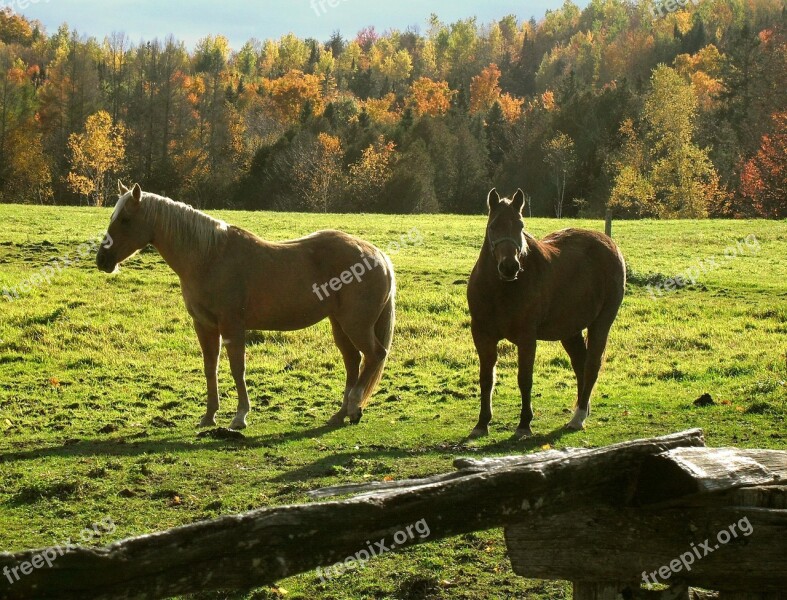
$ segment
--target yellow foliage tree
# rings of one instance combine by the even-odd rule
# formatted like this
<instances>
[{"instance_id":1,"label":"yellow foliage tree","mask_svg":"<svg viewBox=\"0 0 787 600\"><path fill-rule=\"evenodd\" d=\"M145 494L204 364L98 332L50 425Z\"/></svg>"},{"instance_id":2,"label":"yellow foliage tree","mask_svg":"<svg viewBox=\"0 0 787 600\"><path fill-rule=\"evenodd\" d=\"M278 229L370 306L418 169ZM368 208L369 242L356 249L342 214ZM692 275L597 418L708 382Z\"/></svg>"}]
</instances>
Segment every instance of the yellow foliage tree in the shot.
<instances>
[{"instance_id":1,"label":"yellow foliage tree","mask_svg":"<svg viewBox=\"0 0 787 600\"><path fill-rule=\"evenodd\" d=\"M380 136L375 144L371 145L363 151L362 157L350 167L350 178L349 185L355 206L352 208L362 209L379 196L393 176L393 168L396 146L392 141L386 142L383 136Z\"/></svg>"},{"instance_id":2,"label":"yellow foliage tree","mask_svg":"<svg viewBox=\"0 0 787 600\"><path fill-rule=\"evenodd\" d=\"M51 169L44 148L41 134L31 128L26 127L17 129L10 134L8 141L9 150L8 154L9 162L4 189L6 196L18 202L43 204L51 201L53 197Z\"/></svg>"},{"instance_id":3,"label":"yellow foliage tree","mask_svg":"<svg viewBox=\"0 0 787 600\"><path fill-rule=\"evenodd\" d=\"M294 188L302 196L311 209L327 212L334 207L342 186L343 173L342 164L343 152L340 139L327 133L320 133L317 138L317 143L303 148L293 158L294 162L293 166Z\"/></svg>"},{"instance_id":4,"label":"yellow foliage tree","mask_svg":"<svg viewBox=\"0 0 787 600\"><path fill-rule=\"evenodd\" d=\"M370 98L363 102L363 106L371 119L378 124L389 125L394 125L400 118L398 111L394 110L394 105L396 101L396 94L390 93L379 99Z\"/></svg>"},{"instance_id":5,"label":"yellow foliage tree","mask_svg":"<svg viewBox=\"0 0 787 600\"><path fill-rule=\"evenodd\" d=\"M323 101L322 89L320 77L297 70L291 70L284 76L275 80L265 79L262 85L269 98L272 109L280 120L287 124L294 124L298 121L306 104L311 101L314 114L321 114Z\"/></svg>"},{"instance_id":6,"label":"yellow foliage tree","mask_svg":"<svg viewBox=\"0 0 787 600\"><path fill-rule=\"evenodd\" d=\"M108 112L100 111L87 118L84 133L71 135L68 142L70 154L71 171L66 178L72 191L85 197L96 206L103 206L110 191L109 179L121 172L125 156L125 129L122 123L114 123Z\"/></svg>"}]
</instances>

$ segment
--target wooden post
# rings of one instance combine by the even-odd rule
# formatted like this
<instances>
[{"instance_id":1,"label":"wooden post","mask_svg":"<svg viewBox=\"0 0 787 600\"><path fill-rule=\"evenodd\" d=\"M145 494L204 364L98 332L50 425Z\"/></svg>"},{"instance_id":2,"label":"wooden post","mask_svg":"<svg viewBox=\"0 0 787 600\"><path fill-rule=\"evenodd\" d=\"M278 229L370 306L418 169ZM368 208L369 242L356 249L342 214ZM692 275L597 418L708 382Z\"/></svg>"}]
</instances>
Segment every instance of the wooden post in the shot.
<instances>
[{"instance_id":1,"label":"wooden post","mask_svg":"<svg viewBox=\"0 0 787 600\"><path fill-rule=\"evenodd\" d=\"M622 600L631 596L631 590L640 587L624 583L595 583L575 582L573 585L573 600Z\"/></svg>"},{"instance_id":2,"label":"wooden post","mask_svg":"<svg viewBox=\"0 0 787 600\"><path fill-rule=\"evenodd\" d=\"M631 583L617 582L596 583L578 582L573 583L573 600L710 600L707 598L703 598L691 595L687 585L681 584L662 590L649 590L641 588L639 580Z\"/></svg>"},{"instance_id":3,"label":"wooden post","mask_svg":"<svg viewBox=\"0 0 787 600\"><path fill-rule=\"evenodd\" d=\"M610 237L612 237L612 215L611 211L608 210L606 213L605 222L605 234Z\"/></svg>"}]
</instances>

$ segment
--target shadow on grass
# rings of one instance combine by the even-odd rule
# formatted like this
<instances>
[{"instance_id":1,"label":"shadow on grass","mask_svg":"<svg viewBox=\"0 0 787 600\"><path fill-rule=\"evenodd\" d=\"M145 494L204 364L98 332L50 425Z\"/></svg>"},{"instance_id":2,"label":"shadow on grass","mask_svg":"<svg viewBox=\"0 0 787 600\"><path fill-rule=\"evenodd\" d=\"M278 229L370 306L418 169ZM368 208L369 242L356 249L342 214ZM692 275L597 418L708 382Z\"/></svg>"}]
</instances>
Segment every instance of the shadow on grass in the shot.
<instances>
[{"instance_id":1,"label":"shadow on grass","mask_svg":"<svg viewBox=\"0 0 787 600\"><path fill-rule=\"evenodd\" d=\"M358 474L369 475L368 462L374 460L412 458L433 452L443 454L447 452L458 457L468 457L478 454L480 458L499 453L514 456L523 455L533 450L539 449L548 444L552 446L566 435L574 432L561 427L547 434L537 435L525 439L513 437L481 446L466 446L467 439L449 449L444 445L422 448L375 447L369 450L362 450L351 452L335 453L274 477L271 481L281 483L301 482L316 479L335 477L345 472L348 480L355 479ZM390 471L371 472L380 479ZM418 475L413 478L435 476L443 472ZM354 466L362 466L360 473L353 473Z\"/></svg>"},{"instance_id":2,"label":"shadow on grass","mask_svg":"<svg viewBox=\"0 0 787 600\"><path fill-rule=\"evenodd\" d=\"M563 426L545 434L536 434L530 437L522 438L513 435L506 439L485 445L476 446L477 450L485 454L511 451L515 455L523 454L542 447L548 445L552 446L566 436L577 432L570 430Z\"/></svg>"},{"instance_id":3,"label":"shadow on grass","mask_svg":"<svg viewBox=\"0 0 787 600\"><path fill-rule=\"evenodd\" d=\"M229 448L265 448L284 443L319 437L336 429L327 425L303 430L246 437L239 439L222 439L198 438L196 430L192 437L170 438L152 438L118 437L113 439L99 440L89 439L85 440L71 439L59 445L0 454L0 464L51 457L64 457L133 456L168 452L177 453L194 451L213 450L219 451Z\"/></svg>"}]
</instances>

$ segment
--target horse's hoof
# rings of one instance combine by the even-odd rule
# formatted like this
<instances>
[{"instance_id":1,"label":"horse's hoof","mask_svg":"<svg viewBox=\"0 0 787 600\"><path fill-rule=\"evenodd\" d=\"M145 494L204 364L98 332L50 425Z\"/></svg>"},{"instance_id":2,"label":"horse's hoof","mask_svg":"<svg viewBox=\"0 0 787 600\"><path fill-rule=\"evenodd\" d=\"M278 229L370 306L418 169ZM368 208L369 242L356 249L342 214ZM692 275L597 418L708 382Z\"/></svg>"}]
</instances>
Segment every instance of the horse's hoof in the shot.
<instances>
[{"instance_id":1,"label":"horse's hoof","mask_svg":"<svg viewBox=\"0 0 787 600\"><path fill-rule=\"evenodd\" d=\"M573 431L580 431L584 430L585 426L585 422L589 414L589 411L580 409L577 409L573 417L570 422L566 425L566 429Z\"/></svg>"},{"instance_id":2,"label":"horse's hoof","mask_svg":"<svg viewBox=\"0 0 787 600\"><path fill-rule=\"evenodd\" d=\"M534 436L531 427L526 428L518 428L515 433L515 436L517 439L521 439Z\"/></svg>"},{"instance_id":3,"label":"horse's hoof","mask_svg":"<svg viewBox=\"0 0 787 600\"><path fill-rule=\"evenodd\" d=\"M231 423L229 429L231 430L238 431L247 428L246 418L245 416L241 417L236 416Z\"/></svg>"},{"instance_id":4,"label":"horse's hoof","mask_svg":"<svg viewBox=\"0 0 787 600\"><path fill-rule=\"evenodd\" d=\"M488 435L488 428L483 428L475 427L469 435L469 439L477 439Z\"/></svg>"},{"instance_id":5,"label":"horse's hoof","mask_svg":"<svg viewBox=\"0 0 787 600\"><path fill-rule=\"evenodd\" d=\"M344 425L344 421L345 417L338 414L333 416L328 420L327 425L329 427L340 427Z\"/></svg>"},{"instance_id":6,"label":"horse's hoof","mask_svg":"<svg viewBox=\"0 0 787 600\"><path fill-rule=\"evenodd\" d=\"M217 425L216 421L215 416L211 416L206 415L202 419L199 425L199 428L213 427Z\"/></svg>"}]
</instances>

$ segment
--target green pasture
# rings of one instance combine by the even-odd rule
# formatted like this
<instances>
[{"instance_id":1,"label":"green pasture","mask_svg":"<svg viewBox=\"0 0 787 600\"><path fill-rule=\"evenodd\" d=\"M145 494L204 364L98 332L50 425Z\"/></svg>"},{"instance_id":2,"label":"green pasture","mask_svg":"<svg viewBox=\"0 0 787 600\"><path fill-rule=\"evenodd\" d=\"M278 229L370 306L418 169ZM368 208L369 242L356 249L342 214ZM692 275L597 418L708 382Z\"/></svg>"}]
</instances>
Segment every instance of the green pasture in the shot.
<instances>
[{"instance_id":1,"label":"green pasture","mask_svg":"<svg viewBox=\"0 0 787 600\"><path fill-rule=\"evenodd\" d=\"M114 277L96 271L92 256L64 268L12 301L0 299L0 552L50 546L77 536L85 527L111 517L117 530L94 543L99 544L250 509L307 501L307 491L341 483L417 477L449 471L456 456L506 455L539 451L543 447L590 447L702 426L709 444L787 449L787 223L759 221L616 222L614 234L631 267L627 296L611 335L606 363L593 397L593 413L584 432L564 433L576 391L568 359L559 343L540 343L534 381L535 438L512 440L519 414L515 348L503 344L490 437L470 442L466 439L478 416L477 362L470 335L464 288L483 238L484 217L327 215L220 212L215 215L272 240L292 238L325 228L340 228L387 248L404 236L406 242L392 257L399 278L398 321L391 359L382 382L360 425L331 431L322 427L339 405L345 375L327 323L294 333L259 332L248 336L248 379L253 405L244 441L198 439L196 426L205 408L201 354L174 274L153 250L135 257ZM372 561L366 569L325 582L312 572L280 582L280 587L243 594L204 594L199 598L384 599L571 598L568 583L520 580L512 573L499 529L404 549ZM53 260L78 258L80 244L94 241L107 227L110 210L23 207L0 205L0 292L28 282ZM220 376L222 427L230 424L237 399L226 358ZM603 222L533 219L526 226L537 236L567 226L602 229ZM697 271L696 285L650 296L647 285L669 287L671 277ZM696 408L693 401L708 392L715 405Z\"/></svg>"}]
</instances>

